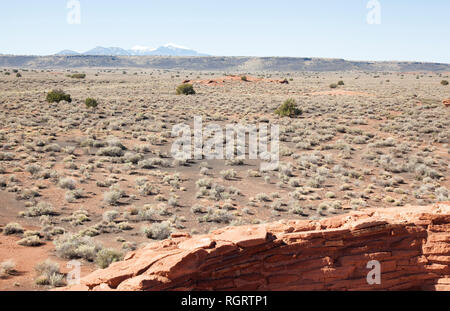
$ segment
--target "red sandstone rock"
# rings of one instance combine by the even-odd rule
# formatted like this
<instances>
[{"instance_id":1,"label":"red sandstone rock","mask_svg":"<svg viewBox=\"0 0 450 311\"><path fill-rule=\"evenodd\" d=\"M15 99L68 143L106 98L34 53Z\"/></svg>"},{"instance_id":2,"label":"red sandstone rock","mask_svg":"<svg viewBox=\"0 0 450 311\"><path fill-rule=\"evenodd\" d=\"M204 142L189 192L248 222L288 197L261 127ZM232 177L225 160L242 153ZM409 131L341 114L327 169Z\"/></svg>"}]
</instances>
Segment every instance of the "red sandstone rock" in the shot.
<instances>
[{"instance_id":1,"label":"red sandstone rock","mask_svg":"<svg viewBox=\"0 0 450 311\"><path fill-rule=\"evenodd\" d=\"M450 97L449 99L443 100L443 104L447 107L449 107L450 105Z\"/></svg>"},{"instance_id":2,"label":"red sandstone rock","mask_svg":"<svg viewBox=\"0 0 450 311\"><path fill-rule=\"evenodd\" d=\"M112 264L109 268L97 271L82 279L80 284L62 290L119 290L126 291L155 290L413 290L450 290L450 202L424 207L405 207L386 209L369 209L318 221L284 221L272 224L224 228L207 235L191 237L185 234L175 234L168 240L155 243L127 255L124 261ZM373 260L379 261L381 266L381 285L369 285L366 280L368 272L367 263Z\"/></svg>"}]
</instances>

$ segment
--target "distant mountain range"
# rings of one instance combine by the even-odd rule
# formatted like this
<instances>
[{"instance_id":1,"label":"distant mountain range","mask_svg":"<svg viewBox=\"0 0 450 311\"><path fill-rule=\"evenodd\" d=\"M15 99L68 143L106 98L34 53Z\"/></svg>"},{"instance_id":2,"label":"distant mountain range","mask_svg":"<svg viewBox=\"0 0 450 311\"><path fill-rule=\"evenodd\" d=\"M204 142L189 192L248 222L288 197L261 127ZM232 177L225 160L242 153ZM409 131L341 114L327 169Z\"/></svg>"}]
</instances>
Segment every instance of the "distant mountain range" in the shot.
<instances>
[{"instance_id":1,"label":"distant mountain range","mask_svg":"<svg viewBox=\"0 0 450 311\"><path fill-rule=\"evenodd\" d=\"M196 51L188 48L173 44L167 44L157 48L152 48L137 46L127 50L119 47L97 47L88 51L81 53L75 51L69 50L64 50L54 55L61 56L90 55L97 56L210 56Z\"/></svg>"},{"instance_id":2,"label":"distant mountain range","mask_svg":"<svg viewBox=\"0 0 450 311\"><path fill-rule=\"evenodd\" d=\"M207 57L175 56L128 56L100 55L63 55L41 56L26 56L0 55L0 67L32 68L138 68L178 70L193 70L237 72L263 72L267 71L302 72L344 71L399 72L426 72L430 71L450 73L450 64L438 63L387 61L383 62L361 61L350 61L342 59L307 58L279 57L217 57L211 56Z\"/></svg>"}]
</instances>

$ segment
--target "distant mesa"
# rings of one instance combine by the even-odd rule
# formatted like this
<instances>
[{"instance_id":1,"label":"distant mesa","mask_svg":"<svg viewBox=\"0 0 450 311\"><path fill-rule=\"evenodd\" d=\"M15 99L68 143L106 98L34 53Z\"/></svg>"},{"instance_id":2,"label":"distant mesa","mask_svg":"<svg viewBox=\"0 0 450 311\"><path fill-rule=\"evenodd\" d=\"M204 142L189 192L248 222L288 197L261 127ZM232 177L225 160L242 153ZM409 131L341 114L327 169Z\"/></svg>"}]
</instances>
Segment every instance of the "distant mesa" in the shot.
<instances>
[{"instance_id":1,"label":"distant mesa","mask_svg":"<svg viewBox=\"0 0 450 311\"><path fill-rule=\"evenodd\" d=\"M75 51L69 50L64 50L56 54L57 55L66 56L75 55L79 55L81 54Z\"/></svg>"},{"instance_id":2,"label":"distant mesa","mask_svg":"<svg viewBox=\"0 0 450 311\"><path fill-rule=\"evenodd\" d=\"M140 46L136 46L132 48L127 50L119 47L103 47L99 46L86 52L80 53L70 50L64 50L54 55L63 56L85 55L100 56L209 56L208 54L204 54L188 48L173 44L167 44L157 48L151 48Z\"/></svg>"}]
</instances>

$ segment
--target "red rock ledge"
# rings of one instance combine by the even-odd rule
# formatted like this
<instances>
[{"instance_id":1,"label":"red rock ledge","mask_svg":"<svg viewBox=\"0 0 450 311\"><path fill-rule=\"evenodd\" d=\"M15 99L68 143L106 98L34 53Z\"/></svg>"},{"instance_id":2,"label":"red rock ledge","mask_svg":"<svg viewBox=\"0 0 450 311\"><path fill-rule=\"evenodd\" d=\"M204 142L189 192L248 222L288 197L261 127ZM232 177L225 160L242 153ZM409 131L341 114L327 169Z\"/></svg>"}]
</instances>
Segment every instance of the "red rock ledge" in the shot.
<instances>
[{"instance_id":1,"label":"red rock ledge","mask_svg":"<svg viewBox=\"0 0 450 311\"><path fill-rule=\"evenodd\" d=\"M450 290L450 202L425 207L403 207L384 209L369 209L318 221L285 221L269 224L227 228L214 231L210 234L192 237L187 234L173 234L169 240L158 242L128 254L124 261L112 264L109 268L96 271L81 280L81 284L61 290L117 290L126 291L189 290ZM368 285L367 278L369 271L367 263L375 259L381 263L381 285Z\"/></svg>"}]
</instances>

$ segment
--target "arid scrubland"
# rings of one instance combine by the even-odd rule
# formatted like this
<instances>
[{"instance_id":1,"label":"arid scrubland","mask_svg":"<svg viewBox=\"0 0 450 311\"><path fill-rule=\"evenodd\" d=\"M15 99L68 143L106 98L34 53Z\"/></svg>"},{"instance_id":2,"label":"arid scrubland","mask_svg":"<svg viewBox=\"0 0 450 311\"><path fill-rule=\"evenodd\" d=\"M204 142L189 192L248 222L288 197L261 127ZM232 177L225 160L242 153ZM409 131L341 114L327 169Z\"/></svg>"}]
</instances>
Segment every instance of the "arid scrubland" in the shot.
<instances>
[{"instance_id":1,"label":"arid scrubland","mask_svg":"<svg viewBox=\"0 0 450 311\"><path fill-rule=\"evenodd\" d=\"M42 288L64 284L60 266L73 259L81 260L87 272L107 266L143 244L166 238L178 230L200 235L220 227L271 222L283 219L317 219L369 207L385 208L394 206L421 205L450 200L450 109L442 104L442 100L450 97L450 87L441 81L448 80L448 73L371 73L367 72L297 73L236 73L236 79L225 79L225 72L203 72L121 69L103 70L9 70L0 70L0 244L0 288ZM194 116L203 116L203 124L278 124L280 128L280 165L277 171L260 172L257 160L174 160L171 154L173 126L182 122L193 127ZM275 111L288 99L296 101L298 112L277 115ZM19 264L15 248L25 248L33 265ZM48 92L60 89L71 98L49 103ZM177 87L188 79L196 94L177 95ZM33 280L28 283L20 274Z\"/></svg>"}]
</instances>

